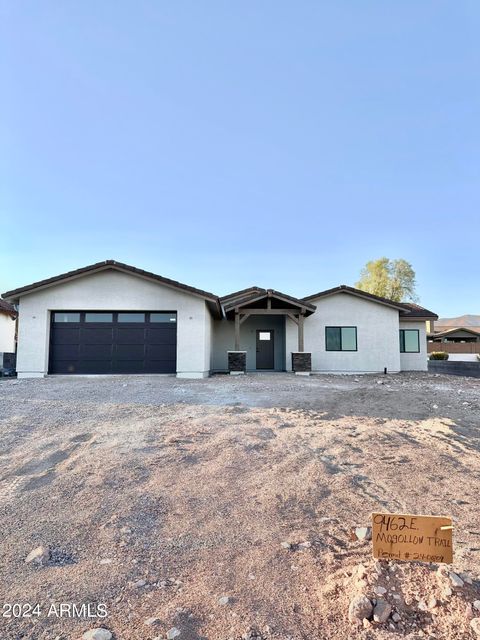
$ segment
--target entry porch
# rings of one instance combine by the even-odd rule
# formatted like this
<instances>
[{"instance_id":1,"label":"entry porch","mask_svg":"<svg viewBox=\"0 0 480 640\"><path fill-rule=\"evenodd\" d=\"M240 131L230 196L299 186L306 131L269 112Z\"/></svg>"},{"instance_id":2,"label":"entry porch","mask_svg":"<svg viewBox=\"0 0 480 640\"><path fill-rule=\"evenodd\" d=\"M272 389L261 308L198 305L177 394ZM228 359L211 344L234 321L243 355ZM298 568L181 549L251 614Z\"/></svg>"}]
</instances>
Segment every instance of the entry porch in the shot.
<instances>
[{"instance_id":1,"label":"entry porch","mask_svg":"<svg viewBox=\"0 0 480 640\"><path fill-rule=\"evenodd\" d=\"M305 353L304 336L304 320L316 310L314 305L273 290L257 290L256 292L245 297L228 301L224 306L225 319L233 328L233 343L227 346L228 371L234 375L251 371L285 371L290 368L287 364L287 359L291 358L292 368L297 373L308 373L311 368L311 354ZM287 317L297 326L298 348L296 352L287 353L285 339L285 326Z\"/></svg>"}]
</instances>

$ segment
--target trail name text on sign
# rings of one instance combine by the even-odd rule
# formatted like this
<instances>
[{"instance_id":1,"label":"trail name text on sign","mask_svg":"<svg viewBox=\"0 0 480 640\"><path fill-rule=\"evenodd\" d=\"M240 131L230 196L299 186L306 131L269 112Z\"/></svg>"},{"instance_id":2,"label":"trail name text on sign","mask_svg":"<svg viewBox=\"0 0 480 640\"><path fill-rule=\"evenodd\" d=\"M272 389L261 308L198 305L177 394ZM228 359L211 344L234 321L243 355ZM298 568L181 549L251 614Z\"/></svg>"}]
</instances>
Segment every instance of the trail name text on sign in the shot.
<instances>
[{"instance_id":1,"label":"trail name text on sign","mask_svg":"<svg viewBox=\"0 0 480 640\"><path fill-rule=\"evenodd\" d=\"M452 563L453 559L452 534L453 527L451 518L440 516L430 516L406 514L372 513L372 528L373 556L378 559Z\"/></svg>"}]
</instances>

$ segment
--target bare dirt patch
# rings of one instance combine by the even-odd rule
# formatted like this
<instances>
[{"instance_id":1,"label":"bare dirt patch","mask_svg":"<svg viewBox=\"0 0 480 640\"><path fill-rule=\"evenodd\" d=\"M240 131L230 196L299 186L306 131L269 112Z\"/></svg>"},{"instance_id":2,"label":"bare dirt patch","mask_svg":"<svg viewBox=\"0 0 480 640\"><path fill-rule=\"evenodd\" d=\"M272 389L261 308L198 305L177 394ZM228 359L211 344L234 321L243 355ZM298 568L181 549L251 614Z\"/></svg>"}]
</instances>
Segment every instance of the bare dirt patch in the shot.
<instances>
[{"instance_id":1,"label":"bare dirt patch","mask_svg":"<svg viewBox=\"0 0 480 640\"><path fill-rule=\"evenodd\" d=\"M469 621L480 614L470 603L480 599L480 520L477 501L480 490L480 381L429 375L296 377L282 374L188 381L157 377L57 378L0 382L0 519L1 551L0 582L5 602L40 603L43 615L27 619L1 618L0 638L77 639L88 629L99 626L109 629L117 640L163 639L173 626L180 630L179 640L275 639L418 638L457 639L475 637ZM474 578L449 594L448 579L428 565L373 563L370 542L351 541L350 527L368 524L372 510L452 515L455 523L455 570ZM374 598L378 585L388 590L384 596L401 619L357 627L348 621L348 602L361 591ZM109 615L104 620L46 616L51 603L106 603ZM50 560L41 567L24 563L27 554L41 543L50 549Z\"/></svg>"}]
</instances>

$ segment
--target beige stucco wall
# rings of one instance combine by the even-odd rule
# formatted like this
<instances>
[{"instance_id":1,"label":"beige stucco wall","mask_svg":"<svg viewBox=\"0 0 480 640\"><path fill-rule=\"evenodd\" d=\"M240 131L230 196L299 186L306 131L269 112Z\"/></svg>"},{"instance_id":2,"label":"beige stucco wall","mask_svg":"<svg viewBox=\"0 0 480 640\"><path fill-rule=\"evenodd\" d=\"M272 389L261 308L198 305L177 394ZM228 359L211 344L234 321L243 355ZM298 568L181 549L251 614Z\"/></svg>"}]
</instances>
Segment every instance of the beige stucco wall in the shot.
<instances>
[{"instance_id":1,"label":"beige stucco wall","mask_svg":"<svg viewBox=\"0 0 480 640\"><path fill-rule=\"evenodd\" d=\"M316 312L305 320L304 350L312 353L312 370L318 372L383 372L385 366L389 372L398 372L400 368L399 335L399 317L398 310L345 293L338 293L327 297L310 300L317 308ZM325 350L325 326L357 326L357 352L337 352ZM286 329L287 368L291 369L290 352L298 350L298 334L297 325L287 318Z\"/></svg>"},{"instance_id":2,"label":"beige stucco wall","mask_svg":"<svg viewBox=\"0 0 480 640\"><path fill-rule=\"evenodd\" d=\"M107 269L22 296L19 305L19 332L17 366L19 377L32 377L45 375L48 370L48 358L50 310L161 310L177 312L177 376L182 377L202 377L208 375L210 367L210 357L208 339L210 332L210 313L203 298L186 293L146 279L112 269Z\"/></svg>"},{"instance_id":3,"label":"beige stucco wall","mask_svg":"<svg viewBox=\"0 0 480 640\"><path fill-rule=\"evenodd\" d=\"M425 321L403 321L401 320L399 324L399 329L418 329L419 333L420 353L400 353L401 370L406 371L426 371L428 367L427 340L426 335L426 325Z\"/></svg>"},{"instance_id":4,"label":"beige stucco wall","mask_svg":"<svg viewBox=\"0 0 480 640\"><path fill-rule=\"evenodd\" d=\"M0 353L13 353L15 350L15 329L16 321L9 316L3 313L0 313ZM1 366L1 360L0 363Z\"/></svg>"}]
</instances>

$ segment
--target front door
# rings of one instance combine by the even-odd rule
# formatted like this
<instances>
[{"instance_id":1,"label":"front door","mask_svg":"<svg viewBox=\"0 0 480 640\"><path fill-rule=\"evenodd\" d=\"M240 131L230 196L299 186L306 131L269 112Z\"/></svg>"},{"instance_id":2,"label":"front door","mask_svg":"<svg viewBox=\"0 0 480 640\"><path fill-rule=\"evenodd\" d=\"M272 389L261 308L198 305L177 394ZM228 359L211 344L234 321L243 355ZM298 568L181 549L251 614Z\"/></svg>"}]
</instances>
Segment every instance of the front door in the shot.
<instances>
[{"instance_id":1,"label":"front door","mask_svg":"<svg viewBox=\"0 0 480 640\"><path fill-rule=\"evenodd\" d=\"M256 335L256 369L260 369L267 370L274 369L274 330L257 330Z\"/></svg>"}]
</instances>

